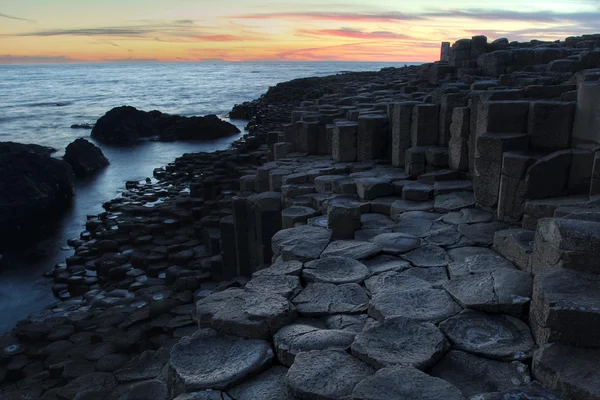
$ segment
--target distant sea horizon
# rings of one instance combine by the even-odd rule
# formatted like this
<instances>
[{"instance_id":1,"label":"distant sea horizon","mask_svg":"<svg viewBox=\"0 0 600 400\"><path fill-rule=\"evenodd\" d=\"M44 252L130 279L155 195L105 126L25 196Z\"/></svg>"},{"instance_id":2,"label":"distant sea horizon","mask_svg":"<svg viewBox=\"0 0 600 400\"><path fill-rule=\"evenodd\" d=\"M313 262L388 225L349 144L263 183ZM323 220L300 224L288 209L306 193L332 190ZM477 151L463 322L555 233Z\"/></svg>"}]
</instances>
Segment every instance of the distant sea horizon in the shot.
<instances>
[{"instance_id":1,"label":"distant sea horizon","mask_svg":"<svg viewBox=\"0 0 600 400\"><path fill-rule=\"evenodd\" d=\"M384 64L389 63L396 64L419 65L425 63L434 61L358 61L336 60L309 60L305 61L297 60L235 60L215 59L193 60L169 60L147 59L125 59L105 60L89 61L83 60L61 61L51 62L53 61L37 62L7 62L6 58L14 57L12 56L4 56L4 59L0 58L0 66L18 66L41 65L68 65L117 64L121 63L126 64L176 64L213 63L233 63L237 64L246 63L252 63L256 64L265 63L324 63L373 64ZM23 57L14 56L17 60Z\"/></svg>"}]
</instances>

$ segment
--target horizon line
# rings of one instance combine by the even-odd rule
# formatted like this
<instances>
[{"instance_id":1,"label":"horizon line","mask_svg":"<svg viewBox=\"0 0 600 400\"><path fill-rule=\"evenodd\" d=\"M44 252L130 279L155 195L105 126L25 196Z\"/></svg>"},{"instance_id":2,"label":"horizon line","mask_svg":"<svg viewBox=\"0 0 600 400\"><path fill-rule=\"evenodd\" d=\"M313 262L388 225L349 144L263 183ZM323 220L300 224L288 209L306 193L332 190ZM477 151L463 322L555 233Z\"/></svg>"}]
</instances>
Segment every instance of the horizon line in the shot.
<instances>
[{"instance_id":1,"label":"horizon line","mask_svg":"<svg viewBox=\"0 0 600 400\"><path fill-rule=\"evenodd\" d=\"M275 59L241 60L155 60L133 59L131 60L96 60L92 61L82 60L76 60L60 62L0 62L0 66L15 66L38 65L62 65L85 64L154 64L163 63L167 64L182 63L262 63L266 62L289 63L329 63L333 62L340 63L377 63L379 64L388 63L414 65L419 65L435 61L396 61L342 60L281 60Z\"/></svg>"}]
</instances>

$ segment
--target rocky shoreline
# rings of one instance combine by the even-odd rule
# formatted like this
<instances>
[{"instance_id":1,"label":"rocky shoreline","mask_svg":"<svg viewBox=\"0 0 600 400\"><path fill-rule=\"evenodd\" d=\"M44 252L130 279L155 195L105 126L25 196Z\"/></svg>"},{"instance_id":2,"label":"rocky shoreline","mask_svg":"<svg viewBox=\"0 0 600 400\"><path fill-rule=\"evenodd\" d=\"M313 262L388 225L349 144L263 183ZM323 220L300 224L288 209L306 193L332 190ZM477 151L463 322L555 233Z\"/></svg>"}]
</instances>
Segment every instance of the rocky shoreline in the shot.
<instances>
[{"instance_id":1,"label":"rocky shoreline","mask_svg":"<svg viewBox=\"0 0 600 400\"><path fill-rule=\"evenodd\" d=\"M68 242L76 251L50 273L55 282L53 291L62 301L20 322L13 331L0 338L0 397L4 399L84 400L97 399L357 399L600 399L600 266L595 258L600 248L600 121L600 35L568 38L559 43L494 41L478 36L454 43L446 61L414 67L304 79L278 84L259 99L234 107L231 116L249 118L248 134L225 152L187 154L153 173L155 180L128 182L122 195L104 204L105 212L88 217L82 236Z\"/></svg>"}]
</instances>

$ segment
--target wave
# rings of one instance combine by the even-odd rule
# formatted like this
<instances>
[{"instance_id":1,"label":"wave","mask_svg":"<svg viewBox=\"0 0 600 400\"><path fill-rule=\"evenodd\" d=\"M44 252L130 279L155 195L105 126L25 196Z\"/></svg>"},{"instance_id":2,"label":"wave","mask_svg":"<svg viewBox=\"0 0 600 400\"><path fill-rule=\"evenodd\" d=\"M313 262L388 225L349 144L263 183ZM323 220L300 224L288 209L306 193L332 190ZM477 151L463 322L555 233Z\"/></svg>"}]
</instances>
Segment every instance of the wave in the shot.
<instances>
[{"instance_id":1,"label":"wave","mask_svg":"<svg viewBox=\"0 0 600 400\"><path fill-rule=\"evenodd\" d=\"M46 102L34 103L24 104L21 106L26 107L63 107L68 106L74 104L74 102L70 102L68 101L66 102Z\"/></svg>"}]
</instances>

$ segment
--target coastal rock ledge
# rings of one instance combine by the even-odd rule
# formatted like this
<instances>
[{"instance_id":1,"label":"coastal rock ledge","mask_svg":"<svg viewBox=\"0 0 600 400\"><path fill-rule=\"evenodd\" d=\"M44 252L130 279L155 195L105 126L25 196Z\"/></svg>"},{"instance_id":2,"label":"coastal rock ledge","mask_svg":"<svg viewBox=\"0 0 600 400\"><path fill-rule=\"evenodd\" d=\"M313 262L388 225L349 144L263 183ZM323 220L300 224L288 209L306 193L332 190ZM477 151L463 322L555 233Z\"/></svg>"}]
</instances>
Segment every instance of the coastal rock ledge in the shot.
<instances>
[{"instance_id":1,"label":"coastal rock ledge","mask_svg":"<svg viewBox=\"0 0 600 400\"><path fill-rule=\"evenodd\" d=\"M188 117L165 114L156 110L148 112L142 111L130 106L115 107L109 111L97 121L91 133L92 138L102 143L111 144L131 144L143 139L156 139L160 141L193 140L211 140L229 136L240 133L239 129L234 125L220 119L215 115L207 115L203 117Z\"/></svg>"},{"instance_id":2,"label":"coastal rock ledge","mask_svg":"<svg viewBox=\"0 0 600 400\"><path fill-rule=\"evenodd\" d=\"M98 147L85 139L79 138L67 146L63 160L69 164L77 177L85 177L93 174L99 170L109 165L109 161Z\"/></svg>"}]
</instances>

